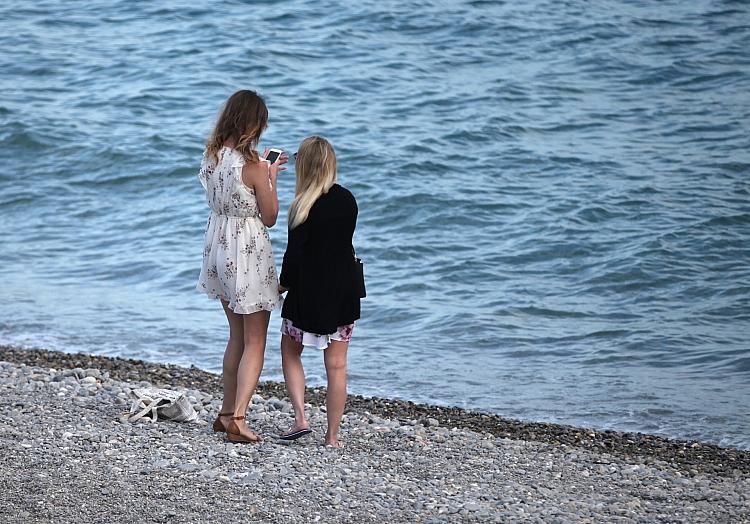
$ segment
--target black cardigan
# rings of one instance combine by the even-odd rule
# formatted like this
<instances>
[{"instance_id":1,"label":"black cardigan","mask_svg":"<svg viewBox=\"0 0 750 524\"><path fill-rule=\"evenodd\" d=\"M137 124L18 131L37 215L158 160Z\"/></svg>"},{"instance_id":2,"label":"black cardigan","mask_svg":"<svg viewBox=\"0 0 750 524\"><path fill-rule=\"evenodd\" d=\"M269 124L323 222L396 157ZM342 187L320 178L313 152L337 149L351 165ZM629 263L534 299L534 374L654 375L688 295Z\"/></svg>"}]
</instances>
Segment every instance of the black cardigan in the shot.
<instances>
[{"instance_id":1,"label":"black cardigan","mask_svg":"<svg viewBox=\"0 0 750 524\"><path fill-rule=\"evenodd\" d=\"M353 253L352 239L356 224L358 209L356 201L351 192L339 185L335 184L314 203L305 222L288 231L288 244L283 259L280 283L289 290L283 305L281 316L291 321L294 326L306 332L323 335L335 333L339 326L348 325L360 318L360 300L356 285L355 263Z\"/></svg>"}]
</instances>

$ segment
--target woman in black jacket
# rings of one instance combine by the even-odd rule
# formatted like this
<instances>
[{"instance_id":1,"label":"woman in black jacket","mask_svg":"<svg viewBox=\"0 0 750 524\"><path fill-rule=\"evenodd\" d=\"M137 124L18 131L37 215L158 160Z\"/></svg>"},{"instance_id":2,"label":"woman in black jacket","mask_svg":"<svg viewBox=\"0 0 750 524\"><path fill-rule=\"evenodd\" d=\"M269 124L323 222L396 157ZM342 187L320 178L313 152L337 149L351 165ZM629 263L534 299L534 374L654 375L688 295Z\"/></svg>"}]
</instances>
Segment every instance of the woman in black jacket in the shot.
<instances>
[{"instance_id":1,"label":"woman in black jacket","mask_svg":"<svg viewBox=\"0 0 750 524\"><path fill-rule=\"evenodd\" d=\"M305 377L301 357L304 346L313 346L323 350L327 378L327 414L328 426L324 444L335 447L342 447L338 439L338 432L347 397L346 371L348 346L356 320L360 318L360 301L352 242L358 210L355 198L349 191L336 183L336 158L332 145L322 137L311 136L301 142L296 161L296 194L289 211L289 228L287 249L284 255L280 283L280 292L288 291L282 310L282 365L289 396L295 412L295 424L281 439L292 440L311 433L304 409Z\"/></svg>"}]
</instances>

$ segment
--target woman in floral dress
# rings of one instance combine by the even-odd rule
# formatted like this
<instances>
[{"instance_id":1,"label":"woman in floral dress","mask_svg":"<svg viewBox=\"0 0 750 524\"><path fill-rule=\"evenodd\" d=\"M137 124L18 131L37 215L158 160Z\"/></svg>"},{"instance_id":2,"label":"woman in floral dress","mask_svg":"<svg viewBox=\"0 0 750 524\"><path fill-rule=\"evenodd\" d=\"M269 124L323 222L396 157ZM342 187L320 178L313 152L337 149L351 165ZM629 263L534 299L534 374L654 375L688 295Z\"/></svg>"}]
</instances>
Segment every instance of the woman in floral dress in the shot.
<instances>
[{"instance_id":1,"label":"woman in floral dress","mask_svg":"<svg viewBox=\"0 0 750 524\"><path fill-rule=\"evenodd\" d=\"M206 228L202 267L197 288L212 298L220 300L228 320L230 331L223 362L224 398L222 408L213 426L215 431L226 432L229 441L245 443L261 441L259 437L247 427L244 417L262 370L270 311L278 307L281 301L278 290L278 282L270 240L266 228L274 225L278 216L277 177L288 159L285 153L272 165L259 155L256 149L261 135L267 126L268 111L264 100L254 91L242 90L233 94L225 104L207 144L199 175L211 211Z\"/></svg>"}]
</instances>

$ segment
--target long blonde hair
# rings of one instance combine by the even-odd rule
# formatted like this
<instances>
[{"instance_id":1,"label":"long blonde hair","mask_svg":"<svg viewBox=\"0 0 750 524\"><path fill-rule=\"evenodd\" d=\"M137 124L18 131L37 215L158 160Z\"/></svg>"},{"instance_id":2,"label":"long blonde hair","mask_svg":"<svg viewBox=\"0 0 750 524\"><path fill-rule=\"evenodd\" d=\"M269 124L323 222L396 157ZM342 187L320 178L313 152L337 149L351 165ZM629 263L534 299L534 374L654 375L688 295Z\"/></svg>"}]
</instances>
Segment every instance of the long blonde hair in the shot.
<instances>
[{"instance_id":1,"label":"long blonde hair","mask_svg":"<svg viewBox=\"0 0 750 524\"><path fill-rule=\"evenodd\" d=\"M216 161L218 160L218 152L225 143L230 140L234 142L234 149L241 153L248 163L256 163L260 160L256 149L261 135L267 126L268 118L268 111L264 100L257 92L249 90L240 90L231 95L224 106L212 133L207 142L206 148L208 155Z\"/></svg>"},{"instance_id":2,"label":"long blonde hair","mask_svg":"<svg viewBox=\"0 0 750 524\"><path fill-rule=\"evenodd\" d=\"M292 229L305 222L312 207L319 197L327 192L337 180L337 167L335 151L332 146L325 138L318 136L311 136L304 139L300 145L296 160L296 180L295 197L290 205L288 218L289 228Z\"/></svg>"}]
</instances>

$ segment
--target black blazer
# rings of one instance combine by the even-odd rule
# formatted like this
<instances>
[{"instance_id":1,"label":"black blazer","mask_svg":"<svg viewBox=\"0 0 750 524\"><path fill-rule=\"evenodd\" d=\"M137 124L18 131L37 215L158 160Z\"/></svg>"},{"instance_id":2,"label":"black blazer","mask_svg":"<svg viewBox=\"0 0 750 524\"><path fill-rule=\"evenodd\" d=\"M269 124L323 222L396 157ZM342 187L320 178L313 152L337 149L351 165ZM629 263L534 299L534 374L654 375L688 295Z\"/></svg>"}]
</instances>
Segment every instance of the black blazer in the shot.
<instances>
[{"instance_id":1,"label":"black blazer","mask_svg":"<svg viewBox=\"0 0 750 524\"><path fill-rule=\"evenodd\" d=\"M339 185L335 184L314 203L305 222L288 232L288 244L283 259L280 283L289 290L283 305L281 316L291 321L295 327L307 332L322 335L335 333L339 326L348 325L360 318L360 299L356 284L356 272L352 241L358 213L357 203L351 192Z\"/></svg>"}]
</instances>

